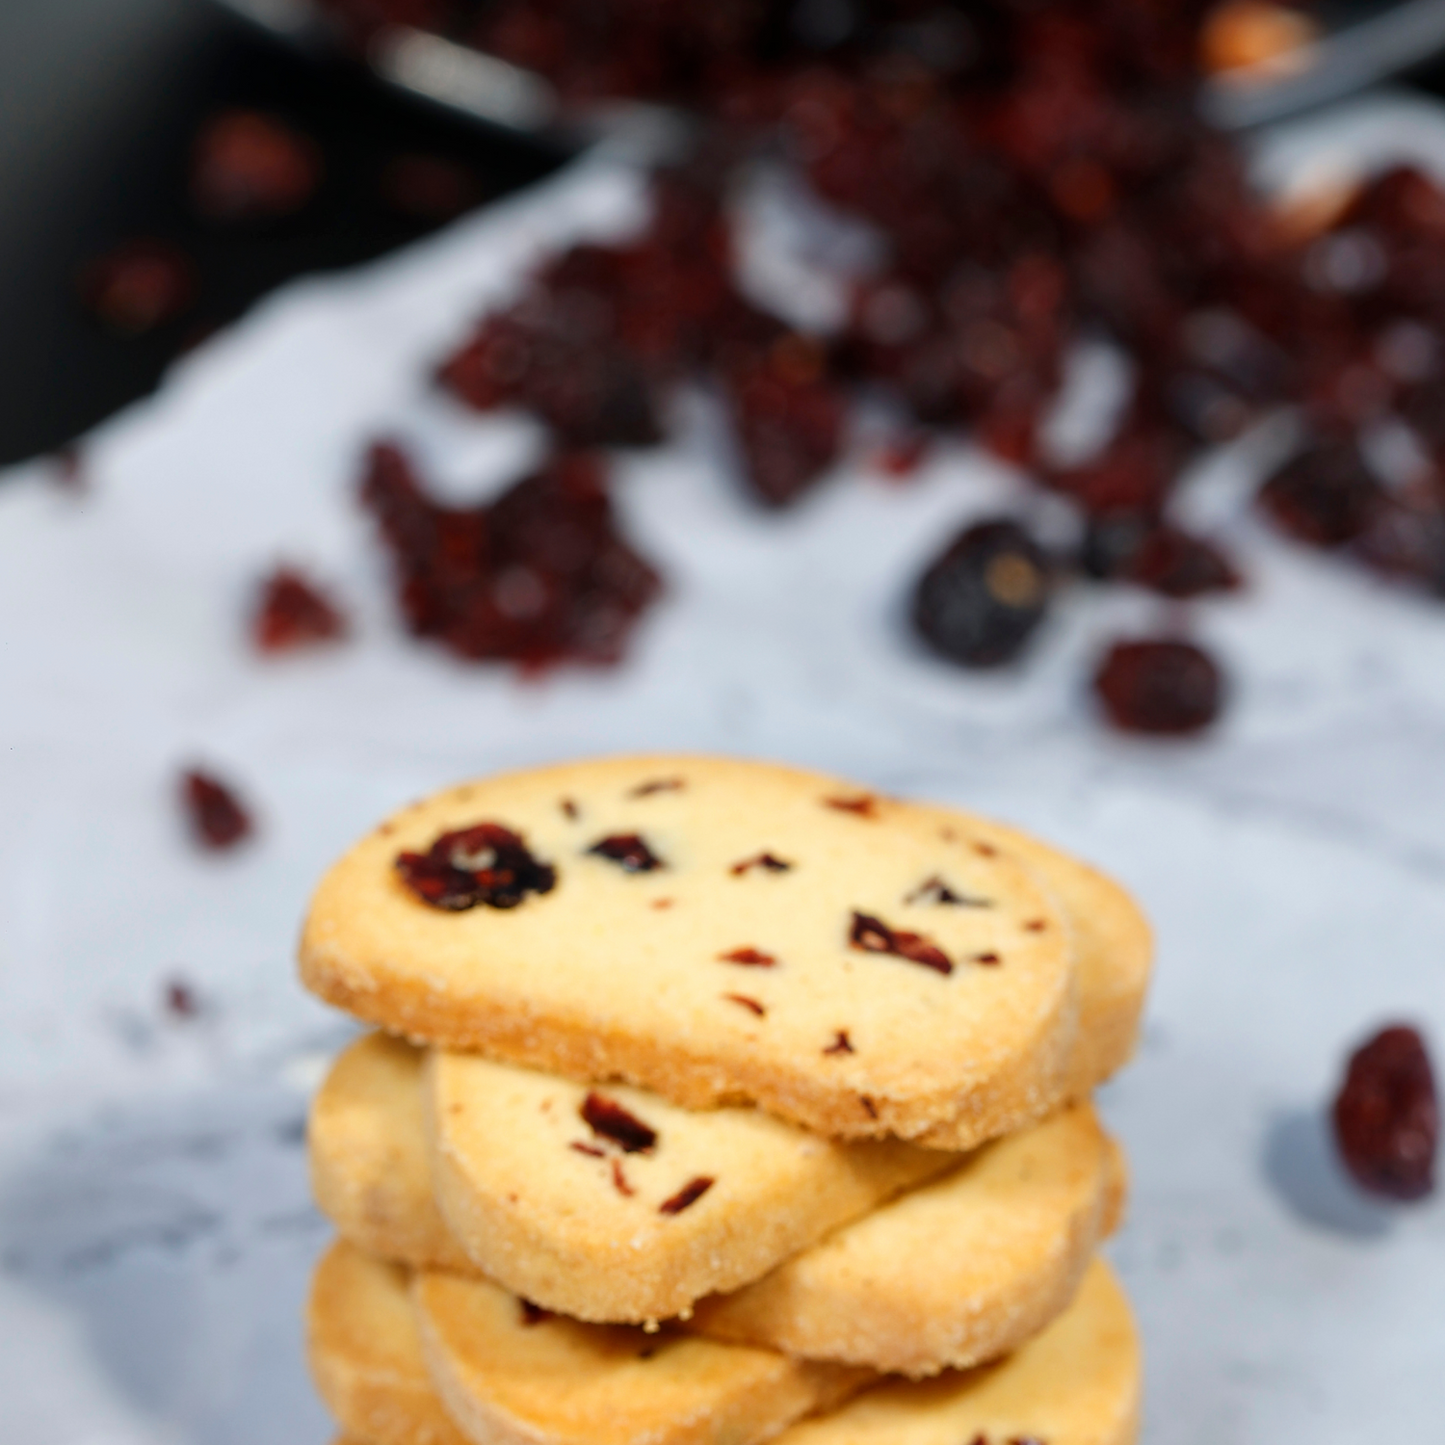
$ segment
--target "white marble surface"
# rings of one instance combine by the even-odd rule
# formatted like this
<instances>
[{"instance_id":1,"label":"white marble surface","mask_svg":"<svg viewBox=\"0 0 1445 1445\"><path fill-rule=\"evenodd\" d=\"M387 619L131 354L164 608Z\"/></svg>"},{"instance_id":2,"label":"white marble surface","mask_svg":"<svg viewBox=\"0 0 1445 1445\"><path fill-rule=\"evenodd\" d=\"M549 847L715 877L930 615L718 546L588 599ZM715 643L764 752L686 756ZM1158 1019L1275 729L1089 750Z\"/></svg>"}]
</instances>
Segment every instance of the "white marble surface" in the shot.
<instances>
[{"instance_id":1,"label":"white marble surface","mask_svg":"<svg viewBox=\"0 0 1445 1445\"><path fill-rule=\"evenodd\" d=\"M521 682L506 671L464 668L397 635L367 523L350 500L360 446L379 431L404 435L455 493L506 483L538 443L528 423L466 416L427 393L422 374L488 299L503 295L534 245L627 226L639 199L630 174L599 160L367 271L292 287L177 369L160 396L109 424L85 448L89 492L66 496L36 464L0 487L0 1228L0 1435L34 1445L216 1445L325 1439L326 1424L304 1378L298 1317L307 1268L326 1235L307 1200L300 1130L306 1092L347 1027L300 993L289 956L308 889L350 838L398 802L460 776L503 766L616 749L724 749L835 769L885 789L952 800L1026 824L1114 870L1136 890L1158 926L1160 961L1144 1050L1104 1101L1131 1154L1136 1190L1130 1223L1113 1248L1137 1304L1149 1355L1147 1440L1153 1445L1437 1438L1444 1335L1445 1207L1377 1207L1342 1183L1321 1132L1321 1114L1349 1045L1385 1019L1417 1019L1445 1049L1445 609L1272 538L1247 511L1248 483L1279 437L1264 432L1200 469L1181 504L1219 525L1251 576L1246 593L1196 607L1192 624L1229 664L1234 704L1213 736L1177 746L1111 737L1095 719L1082 682L1103 639L1169 615L1141 593L1081 589L1063 599L1027 668L1001 677L962 676L920 655L899 622L900 597L942 533L1014 491L1006 471L966 449L940 450L911 486L890 486L856 465L786 518L760 517L729 483L705 404L682 407L678 445L623 461L618 496L628 527L671 584L621 671ZM358 621L355 640L326 655L262 662L246 652L240 622L252 580L280 557L302 562L333 583ZM1280 135L1264 161L1286 177L1344 154L1445 153L1445 127L1428 108L1380 100ZM175 772L192 759L214 764L257 803L262 836L232 858L201 858L186 845L173 805ZM180 975L204 1001L197 1020L168 1018L161 990Z\"/></svg>"}]
</instances>

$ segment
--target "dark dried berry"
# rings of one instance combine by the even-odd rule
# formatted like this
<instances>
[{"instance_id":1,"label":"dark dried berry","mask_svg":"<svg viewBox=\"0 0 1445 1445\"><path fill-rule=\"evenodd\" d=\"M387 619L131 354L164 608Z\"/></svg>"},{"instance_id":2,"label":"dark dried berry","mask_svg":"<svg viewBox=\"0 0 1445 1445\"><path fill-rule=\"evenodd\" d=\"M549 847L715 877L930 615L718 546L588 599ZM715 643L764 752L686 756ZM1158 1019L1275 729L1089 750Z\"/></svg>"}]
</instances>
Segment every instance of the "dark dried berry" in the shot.
<instances>
[{"instance_id":1,"label":"dark dried berry","mask_svg":"<svg viewBox=\"0 0 1445 1445\"><path fill-rule=\"evenodd\" d=\"M230 788L212 775L196 770L185 772L182 781L182 799L195 841L206 848L219 851L235 846L251 833L253 826L251 818Z\"/></svg>"},{"instance_id":2,"label":"dark dried berry","mask_svg":"<svg viewBox=\"0 0 1445 1445\"><path fill-rule=\"evenodd\" d=\"M1161 526L1148 533L1135 551L1124 574L1129 580L1171 598L1185 599L1219 591L1233 590L1239 586L1239 575L1226 556L1214 544L1167 526Z\"/></svg>"},{"instance_id":3,"label":"dark dried berry","mask_svg":"<svg viewBox=\"0 0 1445 1445\"><path fill-rule=\"evenodd\" d=\"M581 1117L597 1135L616 1143L625 1153L643 1153L651 1151L657 1141L657 1133L620 1104L595 1092L589 1092L579 1110Z\"/></svg>"},{"instance_id":4,"label":"dark dried berry","mask_svg":"<svg viewBox=\"0 0 1445 1445\"><path fill-rule=\"evenodd\" d=\"M582 1142L574 1141L569 1144L569 1149L589 1157L606 1158L606 1151L594 1145Z\"/></svg>"},{"instance_id":5,"label":"dark dried berry","mask_svg":"<svg viewBox=\"0 0 1445 1445\"><path fill-rule=\"evenodd\" d=\"M1363 534L1384 494L1355 441L1327 437L1313 443L1306 451L1293 458L1263 484L1259 494L1260 503L1283 529L1304 542L1324 548L1339 546Z\"/></svg>"},{"instance_id":6,"label":"dark dried berry","mask_svg":"<svg viewBox=\"0 0 1445 1445\"><path fill-rule=\"evenodd\" d=\"M730 951L718 954L718 960L745 966L773 968L778 963L776 957L752 947L740 947Z\"/></svg>"},{"instance_id":7,"label":"dark dried berry","mask_svg":"<svg viewBox=\"0 0 1445 1445\"><path fill-rule=\"evenodd\" d=\"M952 661L974 668L1004 665L1018 655L1045 616L1050 591L1049 562L1041 547L1015 522L1000 519L966 528L925 571L915 590L912 612L914 627L931 647Z\"/></svg>"},{"instance_id":8,"label":"dark dried berry","mask_svg":"<svg viewBox=\"0 0 1445 1445\"><path fill-rule=\"evenodd\" d=\"M922 883L903 900L909 904L923 904L976 907L993 907L992 900L972 897L956 892L937 874Z\"/></svg>"},{"instance_id":9,"label":"dark dried berry","mask_svg":"<svg viewBox=\"0 0 1445 1445\"><path fill-rule=\"evenodd\" d=\"M206 124L197 137L192 157L191 196L197 211L207 219L223 222L245 222L267 220L292 214L306 205L316 190L322 172L320 154L313 141L274 117L248 110L233 110L217 115Z\"/></svg>"},{"instance_id":10,"label":"dark dried berry","mask_svg":"<svg viewBox=\"0 0 1445 1445\"><path fill-rule=\"evenodd\" d=\"M854 912L849 934L850 945L861 951L893 955L918 964L944 975L952 974L953 963L942 950L922 935L891 928L876 917Z\"/></svg>"},{"instance_id":11,"label":"dark dried berry","mask_svg":"<svg viewBox=\"0 0 1445 1445\"><path fill-rule=\"evenodd\" d=\"M789 871L793 865L769 853L765 852L739 862L731 866L730 873L735 876L740 876L755 868L760 868L768 872L782 872Z\"/></svg>"},{"instance_id":12,"label":"dark dried berry","mask_svg":"<svg viewBox=\"0 0 1445 1445\"><path fill-rule=\"evenodd\" d=\"M663 1202L659 1207L659 1212L670 1216L678 1214L689 1207L705 1194L715 1183L715 1179L705 1176L698 1176L691 1180L676 1193Z\"/></svg>"},{"instance_id":13,"label":"dark dried berry","mask_svg":"<svg viewBox=\"0 0 1445 1445\"><path fill-rule=\"evenodd\" d=\"M1224 682L1219 668L1205 652L1193 644L1175 640L1144 640L1116 643L1106 655L1094 678L1094 688L1114 726L1126 731L1171 735L1190 734L1209 725L1218 716L1224 700Z\"/></svg>"},{"instance_id":14,"label":"dark dried berry","mask_svg":"<svg viewBox=\"0 0 1445 1445\"><path fill-rule=\"evenodd\" d=\"M191 307L196 293L196 274L190 259L175 246L159 241L137 241L121 247L89 264L80 274L81 299L94 317L109 330L126 335L141 335L179 317Z\"/></svg>"},{"instance_id":15,"label":"dark dried berry","mask_svg":"<svg viewBox=\"0 0 1445 1445\"><path fill-rule=\"evenodd\" d=\"M620 865L624 871L631 873L649 872L664 868L665 864L649 847L639 834L625 835L610 835L590 847L587 852L607 859Z\"/></svg>"},{"instance_id":16,"label":"dark dried berry","mask_svg":"<svg viewBox=\"0 0 1445 1445\"><path fill-rule=\"evenodd\" d=\"M766 1013L766 1008L761 1002L749 996L729 993L721 996L724 1000L732 1002L747 1009L759 1017L764 1017Z\"/></svg>"},{"instance_id":17,"label":"dark dried berry","mask_svg":"<svg viewBox=\"0 0 1445 1445\"><path fill-rule=\"evenodd\" d=\"M830 1055L853 1054L855 1050L851 1042L848 1030L836 1030L833 1041L822 1050L823 1054Z\"/></svg>"},{"instance_id":18,"label":"dark dried berry","mask_svg":"<svg viewBox=\"0 0 1445 1445\"><path fill-rule=\"evenodd\" d=\"M1398 1024L1381 1031L1353 1053L1333 1110L1335 1135L1342 1160L1358 1183L1367 1190L1402 1200L1416 1200L1432 1192L1434 1160L1439 1128L1437 1097L1429 1058L1418 1030Z\"/></svg>"},{"instance_id":19,"label":"dark dried berry","mask_svg":"<svg viewBox=\"0 0 1445 1445\"><path fill-rule=\"evenodd\" d=\"M634 798L643 798L662 792L677 791L685 788L685 780L680 778L665 778L650 781L638 785L629 791L628 796Z\"/></svg>"},{"instance_id":20,"label":"dark dried berry","mask_svg":"<svg viewBox=\"0 0 1445 1445\"><path fill-rule=\"evenodd\" d=\"M611 1162L611 1171L612 1181L618 1193L626 1197L632 1197L636 1192L627 1179L621 1160L613 1158Z\"/></svg>"},{"instance_id":21,"label":"dark dried berry","mask_svg":"<svg viewBox=\"0 0 1445 1445\"><path fill-rule=\"evenodd\" d=\"M838 796L824 799L824 805L833 810L847 812L863 818L874 819L877 815L877 799L871 795L863 794L856 796Z\"/></svg>"},{"instance_id":22,"label":"dark dried berry","mask_svg":"<svg viewBox=\"0 0 1445 1445\"><path fill-rule=\"evenodd\" d=\"M264 652L278 652L341 639L347 633L346 621L337 608L296 570L280 566L264 581L251 625L251 634L255 647Z\"/></svg>"},{"instance_id":23,"label":"dark dried berry","mask_svg":"<svg viewBox=\"0 0 1445 1445\"><path fill-rule=\"evenodd\" d=\"M500 909L517 907L529 893L546 894L557 884L556 868L533 857L521 836L499 824L487 822L440 834L424 854L402 851L393 864L402 882L421 901L445 911L464 911L479 905Z\"/></svg>"}]
</instances>

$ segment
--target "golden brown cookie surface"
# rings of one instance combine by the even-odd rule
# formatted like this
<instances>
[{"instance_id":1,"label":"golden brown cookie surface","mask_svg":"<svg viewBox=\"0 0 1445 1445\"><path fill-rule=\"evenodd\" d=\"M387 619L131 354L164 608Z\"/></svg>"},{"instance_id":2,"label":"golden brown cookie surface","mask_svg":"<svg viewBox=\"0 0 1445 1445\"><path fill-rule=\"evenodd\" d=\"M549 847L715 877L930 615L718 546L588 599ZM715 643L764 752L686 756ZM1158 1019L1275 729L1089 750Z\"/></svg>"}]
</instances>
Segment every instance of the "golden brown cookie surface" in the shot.
<instances>
[{"instance_id":1,"label":"golden brown cookie surface","mask_svg":"<svg viewBox=\"0 0 1445 1445\"><path fill-rule=\"evenodd\" d=\"M965 1147L1042 1111L1057 1094L1076 1022L1071 943L1053 902L1026 866L984 842L944 843L928 818L835 779L763 764L669 756L598 761L498 777L452 790L399 813L344 856L319 886L302 940L302 977L321 996L397 1033L587 1079L622 1077L690 1107L745 1100L829 1136L912 1136L946 1125L953 1147Z\"/></svg>"}]
</instances>

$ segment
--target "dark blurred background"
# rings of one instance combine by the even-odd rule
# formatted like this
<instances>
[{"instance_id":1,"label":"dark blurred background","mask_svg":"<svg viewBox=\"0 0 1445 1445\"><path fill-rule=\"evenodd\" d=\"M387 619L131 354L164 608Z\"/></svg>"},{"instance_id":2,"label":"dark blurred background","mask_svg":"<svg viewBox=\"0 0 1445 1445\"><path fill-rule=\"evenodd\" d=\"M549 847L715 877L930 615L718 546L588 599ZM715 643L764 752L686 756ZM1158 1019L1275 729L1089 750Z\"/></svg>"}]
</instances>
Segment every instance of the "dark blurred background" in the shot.
<instances>
[{"instance_id":1,"label":"dark blurred background","mask_svg":"<svg viewBox=\"0 0 1445 1445\"><path fill-rule=\"evenodd\" d=\"M461 212L538 178L558 163L560 155L386 91L344 63L320 64L295 56L206 0L4 0L0 5L0 191L6 201L0 227L0 312L5 322L6 362L0 397L0 464L56 450L107 414L153 388L171 358L243 313L257 297L294 275L354 264L414 239ZM199 215L191 197L196 137L215 116L239 108L277 117L319 144L323 170L315 194L293 214L263 222L219 223ZM129 242L154 240L174 245L192 266L192 295L180 315L135 335L100 324L81 299L84 268ZM1445 66L1416 72L1409 84L1445 93Z\"/></svg>"}]
</instances>

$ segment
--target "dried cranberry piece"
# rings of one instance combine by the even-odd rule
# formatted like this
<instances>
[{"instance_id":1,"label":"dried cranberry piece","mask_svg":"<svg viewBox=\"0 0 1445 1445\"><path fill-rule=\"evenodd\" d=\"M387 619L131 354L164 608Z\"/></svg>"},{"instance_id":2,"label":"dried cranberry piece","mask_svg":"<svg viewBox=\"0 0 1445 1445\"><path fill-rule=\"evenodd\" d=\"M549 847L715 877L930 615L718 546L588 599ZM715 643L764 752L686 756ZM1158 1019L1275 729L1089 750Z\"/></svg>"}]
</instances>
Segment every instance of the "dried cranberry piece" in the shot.
<instances>
[{"instance_id":1,"label":"dried cranberry piece","mask_svg":"<svg viewBox=\"0 0 1445 1445\"><path fill-rule=\"evenodd\" d=\"M521 905L528 893L547 894L556 886L556 868L535 858L520 835L499 824L486 822L440 834L425 853L402 851L393 864L400 879L419 900L444 911L464 911L479 905L505 910Z\"/></svg>"},{"instance_id":2,"label":"dried cranberry piece","mask_svg":"<svg viewBox=\"0 0 1445 1445\"><path fill-rule=\"evenodd\" d=\"M823 1055L832 1055L853 1054L855 1050L847 1030L836 1030L832 1042L822 1049Z\"/></svg>"},{"instance_id":3,"label":"dried cranberry piece","mask_svg":"<svg viewBox=\"0 0 1445 1445\"><path fill-rule=\"evenodd\" d=\"M191 770L184 774L182 780L182 799L195 841L207 849L218 851L231 848L246 838L253 830L252 819L232 790L215 776L198 770Z\"/></svg>"},{"instance_id":4,"label":"dried cranberry piece","mask_svg":"<svg viewBox=\"0 0 1445 1445\"><path fill-rule=\"evenodd\" d=\"M868 793L856 796L842 796L830 797L823 800L825 806L836 811L847 812L863 818L874 819L877 815L877 799Z\"/></svg>"},{"instance_id":5,"label":"dried cranberry piece","mask_svg":"<svg viewBox=\"0 0 1445 1445\"><path fill-rule=\"evenodd\" d=\"M1370 471L1357 444L1351 439L1328 437L1318 439L1269 478L1260 489L1259 501L1281 527L1300 540L1325 548L1340 546L1364 533L1384 494L1379 483Z\"/></svg>"},{"instance_id":6,"label":"dried cranberry piece","mask_svg":"<svg viewBox=\"0 0 1445 1445\"><path fill-rule=\"evenodd\" d=\"M292 214L308 204L319 183L322 169L321 156L314 142L277 118L252 110L231 110L215 116L204 125L194 145L190 183L192 201L200 215L218 222L246 222L268 220Z\"/></svg>"},{"instance_id":7,"label":"dried cranberry piece","mask_svg":"<svg viewBox=\"0 0 1445 1445\"><path fill-rule=\"evenodd\" d=\"M129 243L90 263L82 271L79 284L82 301L93 316L108 329L124 335L141 335L179 317L193 305L197 287L196 271L189 257L176 246L160 241L141 240Z\"/></svg>"},{"instance_id":8,"label":"dried cranberry piece","mask_svg":"<svg viewBox=\"0 0 1445 1445\"><path fill-rule=\"evenodd\" d=\"M778 961L775 956L751 947L740 947L718 955L718 960L751 967L775 967Z\"/></svg>"},{"instance_id":9,"label":"dried cranberry piece","mask_svg":"<svg viewBox=\"0 0 1445 1445\"><path fill-rule=\"evenodd\" d=\"M590 456L562 455L487 506L467 509L442 507L426 496L405 456L392 445L374 447L361 493L393 554L400 605L412 633L437 638L463 658L510 659L534 669L564 660L594 663L616 662L632 624L661 588L657 572L622 540L615 528L600 466Z\"/></svg>"},{"instance_id":10,"label":"dried cranberry piece","mask_svg":"<svg viewBox=\"0 0 1445 1445\"><path fill-rule=\"evenodd\" d=\"M914 594L912 613L915 630L942 656L968 667L992 667L1007 663L1019 654L1045 616L1050 590L1050 563L1040 547L1015 521L997 520L977 524L962 531L922 574Z\"/></svg>"},{"instance_id":11,"label":"dried cranberry piece","mask_svg":"<svg viewBox=\"0 0 1445 1445\"><path fill-rule=\"evenodd\" d=\"M1221 550L1207 541L1165 525L1146 533L1131 559L1125 575L1132 581L1171 598L1186 599L1213 592L1232 590L1239 586L1239 575Z\"/></svg>"},{"instance_id":12,"label":"dried cranberry piece","mask_svg":"<svg viewBox=\"0 0 1445 1445\"><path fill-rule=\"evenodd\" d=\"M1111 722L1121 730L1157 734L1188 734L1204 728L1218 716L1224 701L1224 681L1218 665L1199 647L1179 640L1138 640L1116 643L1106 655L1095 676L1094 688Z\"/></svg>"},{"instance_id":13,"label":"dried cranberry piece","mask_svg":"<svg viewBox=\"0 0 1445 1445\"><path fill-rule=\"evenodd\" d=\"M761 1002L752 997L733 993L721 995L724 1000L735 1003L747 1009L756 1016L763 1018L766 1014L766 1008Z\"/></svg>"},{"instance_id":14,"label":"dried cranberry piece","mask_svg":"<svg viewBox=\"0 0 1445 1445\"><path fill-rule=\"evenodd\" d=\"M1412 1027L1397 1025L1383 1029L1351 1055L1345 1078L1333 1106L1333 1123L1341 1158L1357 1182L1367 1190L1401 1200L1421 1199L1434 1189L1433 1167L1439 1128L1437 1099L1430 1061L1421 1035Z\"/></svg>"},{"instance_id":15,"label":"dried cranberry piece","mask_svg":"<svg viewBox=\"0 0 1445 1445\"><path fill-rule=\"evenodd\" d=\"M659 793L682 790L686 786L684 778L665 778L645 782L636 786L628 792L628 796L634 798L645 798Z\"/></svg>"},{"instance_id":16,"label":"dried cranberry piece","mask_svg":"<svg viewBox=\"0 0 1445 1445\"><path fill-rule=\"evenodd\" d=\"M734 876L742 876L756 867L768 872L786 872L792 868L792 864L776 857L770 853L764 852L751 858L743 860L731 866L730 873Z\"/></svg>"},{"instance_id":17,"label":"dried cranberry piece","mask_svg":"<svg viewBox=\"0 0 1445 1445\"><path fill-rule=\"evenodd\" d=\"M852 947L862 951L893 955L918 964L944 975L952 974L954 964L943 951L922 935L891 928L878 918L854 911L848 939Z\"/></svg>"},{"instance_id":18,"label":"dried cranberry piece","mask_svg":"<svg viewBox=\"0 0 1445 1445\"><path fill-rule=\"evenodd\" d=\"M652 851L639 834L625 835L612 835L601 840L586 851L617 863L628 873L639 873L654 871L666 867L665 863Z\"/></svg>"},{"instance_id":19,"label":"dried cranberry piece","mask_svg":"<svg viewBox=\"0 0 1445 1445\"><path fill-rule=\"evenodd\" d=\"M698 1176L691 1180L659 1206L659 1212L665 1215L673 1216L682 1212L703 1196L716 1183L712 1177Z\"/></svg>"},{"instance_id":20,"label":"dried cranberry piece","mask_svg":"<svg viewBox=\"0 0 1445 1445\"><path fill-rule=\"evenodd\" d=\"M954 890L939 875L934 875L923 882L904 899L905 903L977 907L993 907L992 900L967 896Z\"/></svg>"},{"instance_id":21,"label":"dried cranberry piece","mask_svg":"<svg viewBox=\"0 0 1445 1445\"><path fill-rule=\"evenodd\" d=\"M596 1134L615 1143L626 1153L646 1153L653 1149L657 1141L657 1133L620 1104L595 1092L589 1092L579 1110L581 1117Z\"/></svg>"},{"instance_id":22,"label":"dried cranberry piece","mask_svg":"<svg viewBox=\"0 0 1445 1445\"><path fill-rule=\"evenodd\" d=\"M347 630L345 618L325 596L297 570L280 566L264 582L251 626L252 639L256 647L263 652L278 652L341 639Z\"/></svg>"}]
</instances>

